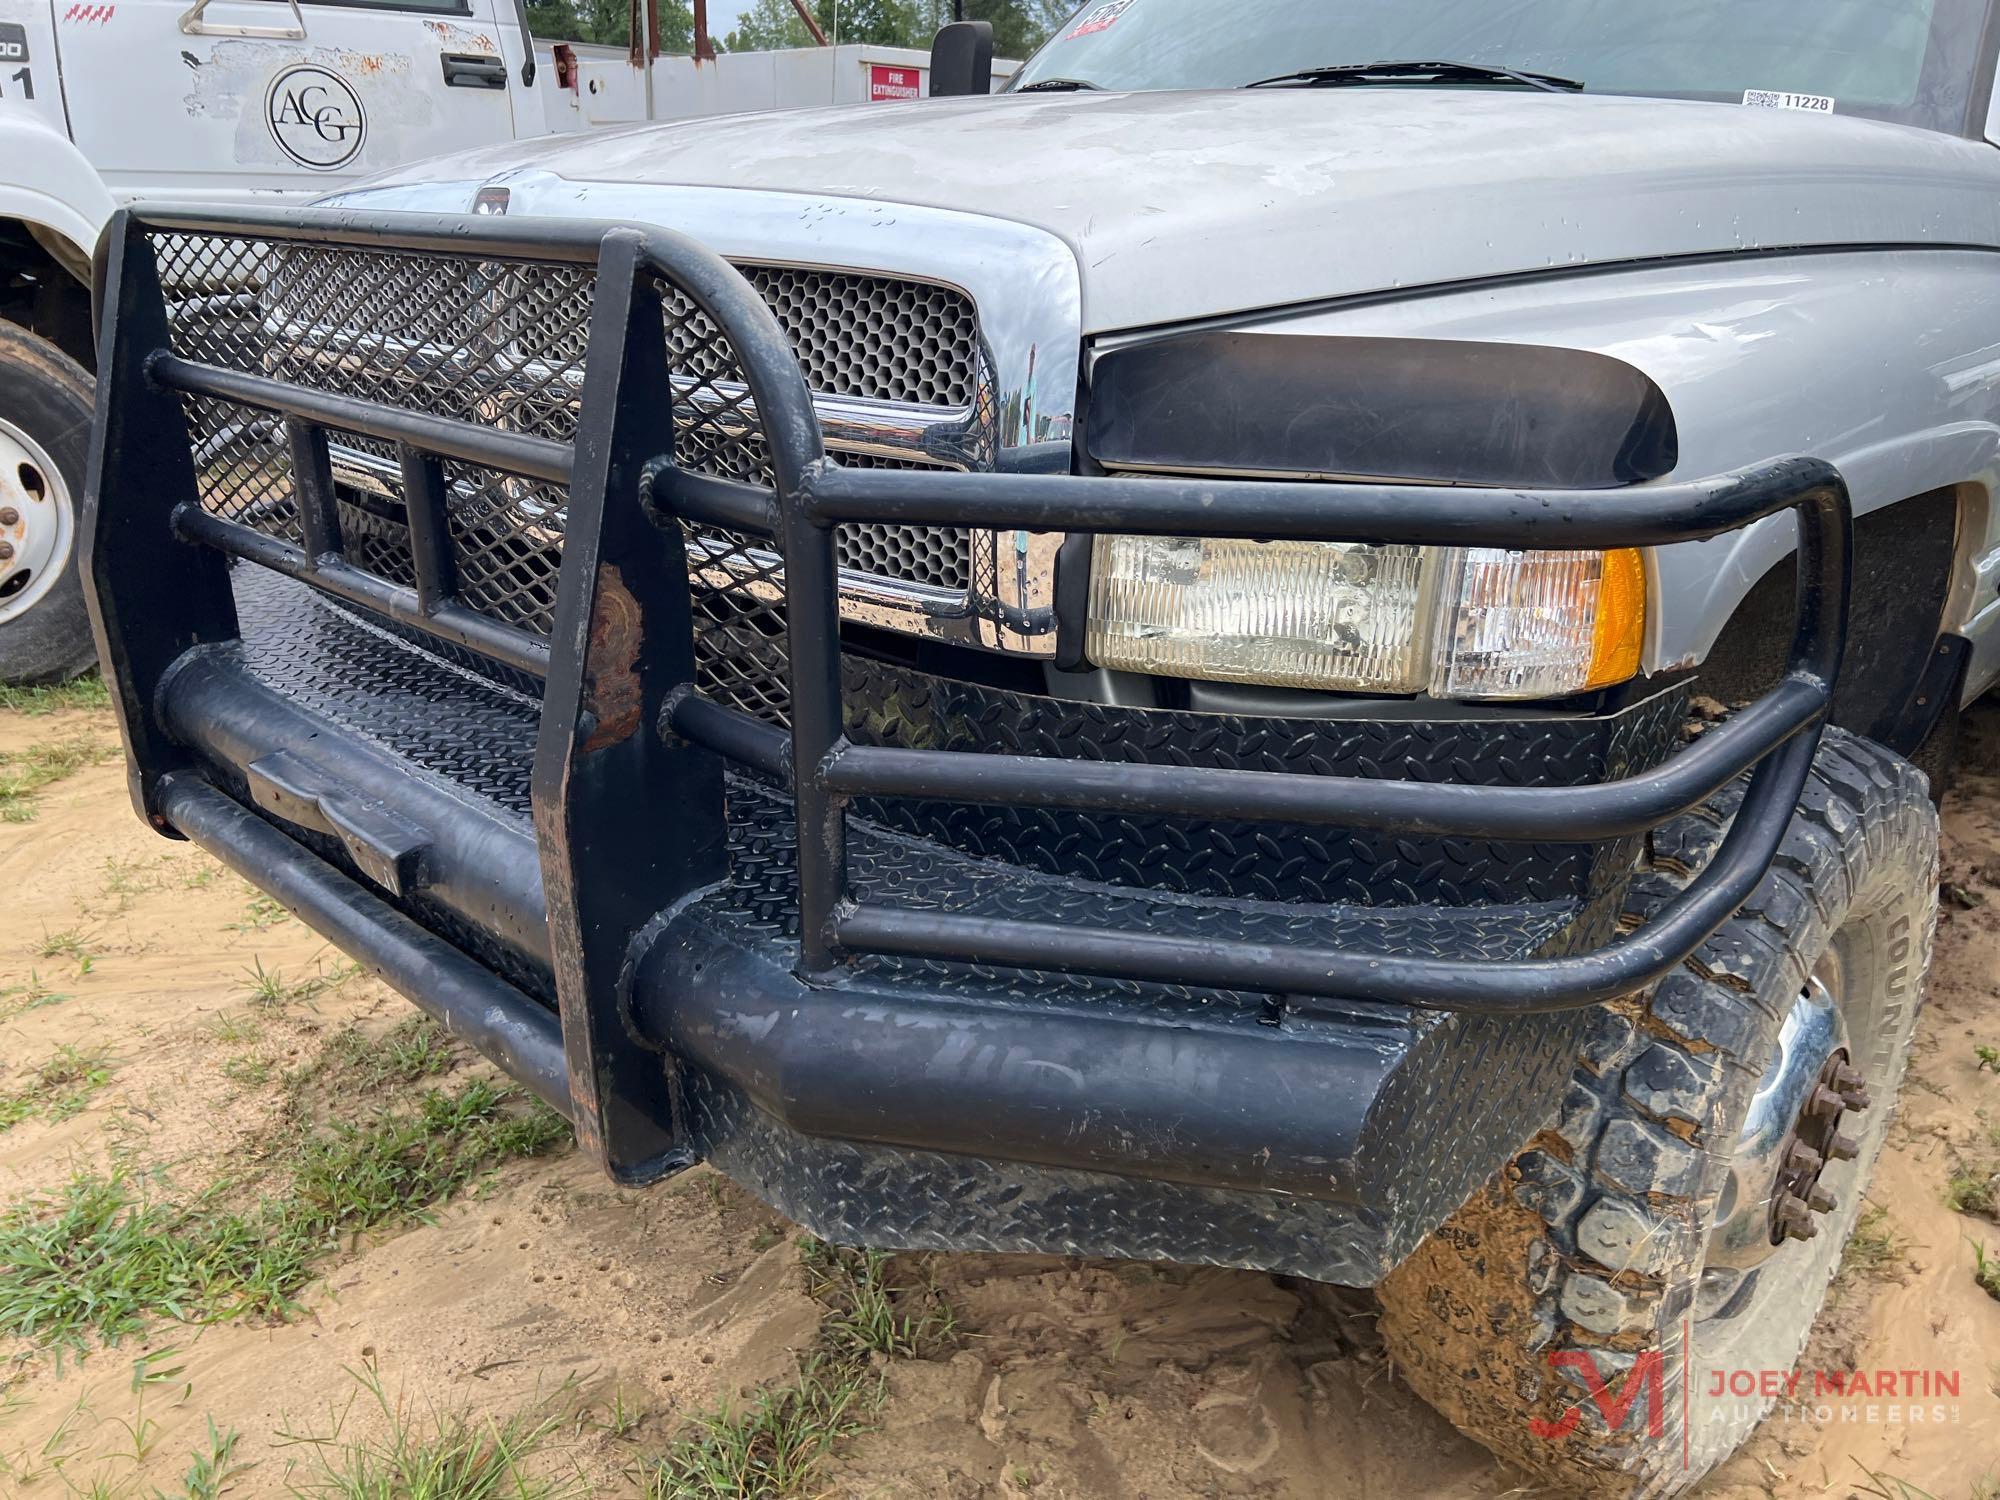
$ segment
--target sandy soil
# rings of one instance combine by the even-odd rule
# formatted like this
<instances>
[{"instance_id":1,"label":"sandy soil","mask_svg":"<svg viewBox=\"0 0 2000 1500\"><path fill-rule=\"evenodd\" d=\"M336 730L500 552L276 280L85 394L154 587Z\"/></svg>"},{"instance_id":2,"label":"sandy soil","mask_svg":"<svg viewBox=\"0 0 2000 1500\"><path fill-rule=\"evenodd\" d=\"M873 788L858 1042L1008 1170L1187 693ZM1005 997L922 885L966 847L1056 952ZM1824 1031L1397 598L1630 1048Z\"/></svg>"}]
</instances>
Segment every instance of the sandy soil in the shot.
<instances>
[{"instance_id":1,"label":"sandy soil","mask_svg":"<svg viewBox=\"0 0 2000 1500\"><path fill-rule=\"evenodd\" d=\"M619 1191L569 1155L509 1167L423 1224L350 1247L305 1296L305 1314L276 1326L170 1324L79 1362L0 1344L0 1492L182 1494L180 1477L212 1420L242 1433L231 1495L283 1494L301 1459L296 1435L379 1424L355 1378L370 1369L405 1408L503 1413L548 1400L572 1414L551 1451L600 1495L635 1494L632 1465L667 1445L689 1417L788 1374L825 1312L806 1292L791 1227L706 1170L648 1192ZM1379 1350L1366 1294L1328 1294L1259 1275L1060 1260L958 1256L917 1265L957 1311L961 1343L945 1357L892 1362L876 1430L850 1441L820 1473L820 1492L842 1496L966 1497L1495 1496L1533 1492L1403 1390ZM131 815L119 763L107 760L43 790L32 822L0 825L0 1093L19 1084L63 1043L103 1050L112 1074L81 1114L55 1125L33 1117L0 1132L0 1204L111 1165L185 1186L253 1151L278 1102L231 1058L295 1067L343 1026L387 1029L408 1010L373 981L354 980L260 1014L254 1039L237 1033L257 966L293 981L339 969L339 957L193 848L156 839ZM1877 1495L1889 1500L1992 1500L2000 1481L2000 1306L1973 1285L1974 1240L2000 1247L2000 1227L1951 1212L1941 1196L1950 1172L1999 1155L2000 1076L1977 1069L1975 1045L2000 1046L2000 710L1969 721L1968 769L1947 810L1948 910L1913 1077L1872 1197L1893 1248L1880 1274L1848 1277L1817 1338L1821 1366L1959 1371L1946 1420L1910 1423L1860 1401L1836 1402L1827 1422L1772 1423L1706 1490L1725 1496ZM112 738L102 715L0 716L0 755L68 736ZM132 1360L167 1348L183 1374L136 1397ZM72 931L91 962L40 950ZM68 997L25 1009L26 996Z\"/></svg>"}]
</instances>

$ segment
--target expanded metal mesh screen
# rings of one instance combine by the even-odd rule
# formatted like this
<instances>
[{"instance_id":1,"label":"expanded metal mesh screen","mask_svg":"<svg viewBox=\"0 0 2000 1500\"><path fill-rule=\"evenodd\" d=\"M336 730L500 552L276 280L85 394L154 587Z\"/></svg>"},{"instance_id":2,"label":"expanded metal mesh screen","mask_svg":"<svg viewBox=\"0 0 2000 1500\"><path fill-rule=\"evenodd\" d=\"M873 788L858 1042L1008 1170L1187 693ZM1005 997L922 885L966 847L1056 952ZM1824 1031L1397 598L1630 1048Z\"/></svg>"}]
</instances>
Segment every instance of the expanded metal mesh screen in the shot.
<instances>
[{"instance_id":1,"label":"expanded metal mesh screen","mask_svg":"<svg viewBox=\"0 0 2000 1500\"><path fill-rule=\"evenodd\" d=\"M579 422L594 280L592 267L161 231L152 234L176 354L313 389L569 442ZM975 393L977 329L970 301L953 289L886 278L754 265L743 269L787 331L813 389L853 397L938 406L965 405ZM567 499L564 489L449 461L444 466L456 592L463 603L494 618L546 635L552 627ZM702 683L718 700L784 724L783 576L771 544L707 532L689 535ZM661 285L665 336L675 377L676 457L687 467L765 485L772 481L756 412L726 337L677 287ZM283 424L267 413L204 397L185 397L203 505L215 514L296 543L303 542ZM357 434L331 432L342 554L348 562L405 587L416 579L395 445ZM844 527L839 536L840 565L855 572L949 589L967 588L972 568L966 534L947 528ZM857 463L923 467L921 461L854 456Z\"/></svg>"},{"instance_id":2,"label":"expanded metal mesh screen","mask_svg":"<svg viewBox=\"0 0 2000 1500\"><path fill-rule=\"evenodd\" d=\"M743 272L770 307L798 353L809 386L819 391L908 404L961 407L973 400L978 326L971 301L957 289L904 280L782 267L746 266Z\"/></svg>"}]
</instances>

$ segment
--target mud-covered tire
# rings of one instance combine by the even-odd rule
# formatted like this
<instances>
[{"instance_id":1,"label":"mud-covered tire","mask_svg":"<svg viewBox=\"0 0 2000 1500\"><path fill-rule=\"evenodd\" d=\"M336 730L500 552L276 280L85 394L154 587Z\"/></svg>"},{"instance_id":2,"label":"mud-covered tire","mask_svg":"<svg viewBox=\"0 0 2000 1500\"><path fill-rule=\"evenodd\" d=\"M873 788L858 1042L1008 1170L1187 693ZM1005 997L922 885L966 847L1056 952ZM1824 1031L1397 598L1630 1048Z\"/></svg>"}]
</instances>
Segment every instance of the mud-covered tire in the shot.
<instances>
[{"instance_id":1,"label":"mud-covered tire","mask_svg":"<svg viewBox=\"0 0 2000 1500\"><path fill-rule=\"evenodd\" d=\"M81 581L78 511L82 497L94 392L92 377L53 345L15 325L0 320L0 515L12 510L15 520L0 527L9 555L0 559L0 682L15 684L65 681L87 670L95 661L95 649Z\"/></svg>"},{"instance_id":2,"label":"mud-covered tire","mask_svg":"<svg viewBox=\"0 0 2000 1500\"><path fill-rule=\"evenodd\" d=\"M1907 1061L1936 921L1937 822L1922 775L1876 744L1829 729L1777 860L1748 904L1685 964L1653 989L1597 1011L1557 1119L1381 1285L1385 1344L1410 1385L1472 1437L1566 1493L1654 1496L1676 1494L1734 1451L1773 1405L1763 1373L1795 1369L1862 1203ZM1872 1104L1840 1118L1861 1148L1852 1160L1830 1162L1823 1181L1839 1199L1812 1239L1784 1243L1735 1297L1726 1270L1703 1279L1709 1241L1753 1095L1779 1049L1780 1026L1816 974L1837 963L1852 1062L1865 1073ZM1655 833L1628 906L1636 919L1670 898L1710 858L1742 797L1741 783Z\"/></svg>"}]
</instances>

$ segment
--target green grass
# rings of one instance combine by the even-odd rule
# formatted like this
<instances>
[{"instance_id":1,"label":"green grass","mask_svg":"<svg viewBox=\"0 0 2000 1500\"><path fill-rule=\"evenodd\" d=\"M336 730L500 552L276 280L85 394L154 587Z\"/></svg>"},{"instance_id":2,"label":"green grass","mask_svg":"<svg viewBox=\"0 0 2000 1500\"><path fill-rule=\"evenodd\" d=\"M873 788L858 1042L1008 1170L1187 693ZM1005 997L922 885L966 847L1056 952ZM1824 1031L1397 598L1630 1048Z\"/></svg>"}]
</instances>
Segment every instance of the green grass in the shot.
<instances>
[{"instance_id":1,"label":"green grass","mask_svg":"<svg viewBox=\"0 0 2000 1500\"><path fill-rule=\"evenodd\" d=\"M92 1339L114 1342L159 1317L197 1323L288 1314L319 1261L360 1232L418 1217L501 1161L548 1152L569 1139L566 1121L512 1089L474 1080L451 1092L432 1090L415 1107L354 1124L336 1123L302 1129L284 1145L274 1190L252 1203L239 1203L227 1183L187 1198L149 1194L128 1175L79 1174L62 1190L19 1200L0 1214L0 1331L59 1349L85 1350Z\"/></svg>"},{"instance_id":2,"label":"green grass","mask_svg":"<svg viewBox=\"0 0 2000 1500\"><path fill-rule=\"evenodd\" d=\"M801 1239L801 1258L807 1273L809 1292L830 1309L819 1330L822 1344L835 1357L853 1361L877 1355L887 1358L926 1358L956 1346L956 1313L928 1284L897 1286L891 1282L892 1257L882 1252L860 1252L831 1247L809 1236Z\"/></svg>"},{"instance_id":3,"label":"green grass","mask_svg":"<svg viewBox=\"0 0 2000 1500\"><path fill-rule=\"evenodd\" d=\"M0 990L0 1021L10 1020L34 1010L62 1003L71 998L70 994L50 989L37 970L32 970L28 984L11 986Z\"/></svg>"},{"instance_id":4,"label":"green grass","mask_svg":"<svg viewBox=\"0 0 2000 1500\"><path fill-rule=\"evenodd\" d=\"M1870 1469L1857 1458L1853 1460L1869 1482L1853 1490L1854 1495L1869 1497L1873 1500L1940 1500L1931 1492L1898 1477Z\"/></svg>"},{"instance_id":5,"label":"green grass","mask_svg":"<svg viewBox=\"0 0 2000 1500\"><path fill-rule=\"evenodd\" d=\"M160 882L156 867L158 860L151 861L108 856L104 862L104 877L103 894L118 897L118 911L126 910L135 895L158 889Z\"/></svg>"},{"instance_id":6,"label":"green grass","mask_svg":"<svg viewBox=\"0 0 2000 1500\"><path fill-rule=\"evenodd\" d=\"M1974 1242L1975 1262L1975 1283L1995 1300L2000 1300L2000 1257L1989 1259L1983 1243Z\"/></svg>"},{"instance_id":7,"label":"green grass","mask_svg":"<svg viewBox=\"0 0 2000 1500\"><path fill-rule=\"evenodd\" d=\"M15 688L0 683L0 710L30 717L41 717L59 711L82 710L107 710L110 706L108 688L95 672L68 683Z\"/></svg>"},{"instance_id":8,"label":"green grass","mask_svg":"<svg viewBox=\"0 0 2000 1500\"><path fill-rule=\"evenodd\" d=\"M837 1442L869 1429L883 1395L883 1378L866 1369L822 1358L808 1361L795 1381L761 1392L744 1407L724 1407L696 1419L690 1431L642 1471L645 1500L761 1500L800 1491Z\"/></svg>"},{"instance_id":9,"label":"green grass","mask_svg":"<svg viewBox=\"0 0 2000 1500\"><path fill-rule=\"evenodd\" d=\"M567 1386L557 1398L499 1417L433 1406L416 1413L404 1399L390 1400L374 1370L351 1372L383 1418L379 1435L347 1437L351 1407L339 1414L328 1433L282 1433L279 1443L308 1450L287 1476L287 1494L318 1500L568 1500L588 1493L579 1476L548 1476L544 1452L575 1414Z\"/></svg>"},{"instance_id":10,"label":"green grass","mask_svg":"<svg viewBox=\"0 0 2000 1500\"><path fill-rule=\"evenodd\" d=\"M1945 1193L1945 1204L1955 1212L2000 1219L2000 1202L1996 1201L1993 1172L1985 1170L1959 1170L1953 1172L1948 1181Z\"/></svg>"},{"instance_id":11,"label":"green grass","mask_svg":"<svg viewBox=\"0 0 2000 1500\"><path fill-rule=\"evenodd\" d=\"M1978 1044L1974 1049L1976 1060L1975 1072L1987 1069L2000 1075L2000 1048Z\"/></svg>"},{"instance_id":12,"label":"green grass","mask_svg":"<svg viewBox=\"0 0 2000 1500\"><path fill-rule=\"evenodd\" d=\"M1895 1277L1908 1264L1907 1245L1889 1221L1887 1209L1874 1205L1862 1211L1842 1255L1839 1277Z\"/></svg>"},{"instance_id":13,"label":"green grass","mask_svg":"<svg viewBox=\"0 0 2000 1500\"><path fill-rule=\"evenodd\" d=\"M274 1072L273 1064L269 1060L246 1054L229 1057L223 1064L221 1070L224 1077L240 1088L249 1089L260 1087L269 1082Z\"/></svg>"},{"instance_id":14,"label":"green grass","mask_svg":"<svg viewBox=\"0 0 2000 1500\"><path fill-rule=\"evenodd\" d=\"M207 1447L192 1454L189 1466L182 1477L182 1489L185 1500L217 1500L231 1488L232 1482L255 1465L237 1463L235 1456L241 1435L233 1428L218 1429L212 1416L207 1418Z\"/></svg>"},{"instance_id":15,"label":"green grass","mask_svg":"<svg viewBox=\"0 0 2000 1500\"><path fill-rule=\"evenodd\" d=\"M393 1084L414 1084L449 1073L461 1056L445 1029L430 1017L420 1014L407 1018L381 1037L371 1036L358 1028L349 1028L335 1035L313 1061L291 1075L295 1083L324 1082L346 1089L372 1090Z\"/></svg>"},{"instance_id":16,"label":"green grass","mask_svg":"<svg viewBox=\"0 0 2000 1500\"><path fill-rule=\"evenodd\" d=\"M250 981L248 996L253 1004L268 1009L309 1001L358 977L363 971L358 963L341 963L297 981L286 980L282 970L265 968L258 957L246 972Z\"/></svg>"},{"instance_id":17,"label":"green grass","mask_svg":"<svg viewBox=\"0 0 2000 1500\"><path fill-rule=\"evenodd\" d=\"M84 946L88 935L81 929L72 928L53 933L45 931L43 939L37 950L38 957L47 958L64 957L74 963L79 977L89 973L94 966L94 959Z\"/></svg>"},{"instance_id":18,"label":"green grass","mask_svg":"<svg viewBox=\"0 0 2000 1500\"><path fill-rule=\"evenodd\" d=\"M34 1072L29 1083L20 1089L0 1092L0 1132L32 1117L55 1123L71 1118L86 1107L91 1097L110 1079L110 1068L101 1052L84 1052L66 1044Z\"/></svg>"},{"instance_id":19,"label":"green grass","mask_svg":"<svg viewBox=\"0 0 2000 1500\"><path fill-rule=\"evenodd\" d=\"M37 793L89 766L100 763L116 754L116 747L94 736L84 735L58 740L39 742L19 752L0 753L0 822L21 823L31 821L38 813Z\"/></svg>"},{"instance_id":20,"label":"green grass","mask_svg":"<svg viewBox=\"0 0 2000 1500\"><path fill-rule=\"evenodd\" d=\"M805 1490L822 1460L839 1441L869 1429L886 1389L878 1366L886 1359L937 1357L958 1346L956 1315L930 1283L897 1278L898 1261L886 1254L838 1249L807 1235L797 1241L810 1293L827 1307L814 1352L794 1380L763 1391L745 1405L726 1405L701 1417L661 1455L641 1468L646 1500L764 1500Z\"/></svg>"},{"instance_id":21,"label":"green grass","mask_svg":"<svg viewBox=\"0 0 2000 1500\"><path fill-rule=\"evenodd\" d=\"M217 1013L203 1024L204 1029L216 1040L225 1044L236 1044L257 1039L262 1033L262 1028L256 1017L246 1014L223 1011Z\"/></svg>"},{"instance_id":22,"label":"green grass","mask_svg":"<svg viewBox=\"0 0 2000 1500\"><path fill-rule=\"evenodd\" d=\"M270 896L260 893L255 895L246 903L245 916L242 920L228 924L230 929L241 932L260 931L289 919L290 913L282 904Z\"/></svg>"}]
</instances>

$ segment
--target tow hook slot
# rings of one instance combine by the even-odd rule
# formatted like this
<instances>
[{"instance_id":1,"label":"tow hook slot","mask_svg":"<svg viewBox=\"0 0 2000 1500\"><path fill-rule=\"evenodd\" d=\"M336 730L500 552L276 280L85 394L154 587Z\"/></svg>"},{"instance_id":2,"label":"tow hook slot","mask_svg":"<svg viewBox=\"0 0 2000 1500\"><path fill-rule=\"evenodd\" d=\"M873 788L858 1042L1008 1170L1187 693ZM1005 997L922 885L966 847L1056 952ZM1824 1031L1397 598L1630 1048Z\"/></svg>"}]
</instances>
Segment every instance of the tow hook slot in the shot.
<instances>
[{"instance_id":1,"label":"tow hook slot","mask_svg":"<svg viewBox=\"0 0 2000 1500\"><path fill-rule=\"evenodd\" d=\"M422 884L424 859L432 843L431 834L332 778L323 770L289 751L279 751L249 764L245 769L251 798L256 807L289 823L337 838L358 869L371 881L398 898L407 895Z\"/></svg>"}]
</instances>

